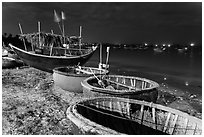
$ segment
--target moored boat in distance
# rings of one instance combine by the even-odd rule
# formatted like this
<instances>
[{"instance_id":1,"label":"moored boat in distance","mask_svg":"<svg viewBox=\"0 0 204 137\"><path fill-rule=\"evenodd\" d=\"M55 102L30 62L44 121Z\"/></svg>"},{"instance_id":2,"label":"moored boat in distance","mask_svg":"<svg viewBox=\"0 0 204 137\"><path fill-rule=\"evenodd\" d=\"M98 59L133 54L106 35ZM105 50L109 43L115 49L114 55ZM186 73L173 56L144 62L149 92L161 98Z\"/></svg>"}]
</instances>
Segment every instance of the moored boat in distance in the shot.
<instances>
[{"instance_id":1,"label":"moored boat in distance","mask_svg":"<svg viewBox=\"0 0 204 137\"><path fill-rule=\"evenodd\" d=\"M159 84L153 81L143 78L136 77L132 76L110 75L106 75L106 76L102 78L102 80L101 81L99 76L96 76L99 78L94 77L90 77L86 79L81 83L83 87L83 93L85 97L89 97L106 96L115 96L128 98L135 99L143 100L152 102L156 102L156 101L158 97L158 92L157 88L159 87Z\"/></svg>"},{"instance_id":2,"label":"moored boat in distance","mask_svg":"<svg viewBox=\"0 0 204 137\"><path fill-rule=\"evenodd\" d=\"M154 50L153 48L154 52L158 53L162 53L164 51L160 48L154 48Z\"/></svg>"},{"instance_id":3,"label":"moored boat in distance","mask_svg":"<svg viewBox=\"0 0 204 137\"><path fill-rule=\"evenodd\" d=\"M100 134L105 135L118 134L141 135L202 135L202 120L195 117L189 115L181 111L164 106L150 102L143 101L124 98L112 97L100 97L98 98L94 98L90 99L82 100L77 103L70 105L66 113L67 117L76 125L83 131L93 134Z\"/></svg>"},{"instance_id":4,"label":"moored boat in distance","mask_svg":"<svg viewBox=\"0 0 204 137\"><path fill-rule=\"evenodd\" d=\"M82 89L81 82L87 78L94 75L105 75L109 73L109 71L105 69L101 69L92 67L58 67L53 70L53 79L55 84L64 90L72 92L82 92Z\"/></svg>"}]
</instances>

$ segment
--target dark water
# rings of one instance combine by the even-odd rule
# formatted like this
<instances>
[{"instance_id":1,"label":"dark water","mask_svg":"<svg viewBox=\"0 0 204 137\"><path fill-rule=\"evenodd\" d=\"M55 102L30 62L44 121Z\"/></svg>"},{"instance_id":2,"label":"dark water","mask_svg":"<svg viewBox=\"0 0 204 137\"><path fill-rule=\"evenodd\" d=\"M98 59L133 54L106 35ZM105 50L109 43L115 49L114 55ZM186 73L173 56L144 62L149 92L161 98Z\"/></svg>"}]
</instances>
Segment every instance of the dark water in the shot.
<instances>
[{"instance_id":1,"label":"dark water","mask_svg":"<svg viewBox=\"0 0 204 137\"><path fill-rule=\"evenodd\" d=\"M157 82L160 84L164 83L168 85L182 90L190 94L195 94L200 98L202 94L202 51L201 47L199 48L194 48L186 52L181 53L176 50L168 50L161 53L157 53L151 48L144 50L139 49L135 50L126 49L110 48L110 56L109 60L110 68L111 73L118 74L130 75L148 78ZM99 62L99 51L98 49L90 60L86 65L96 66ZM103 63L105 63L106 55L105 47L103 50Z\"/></svg>"}]
</instances>

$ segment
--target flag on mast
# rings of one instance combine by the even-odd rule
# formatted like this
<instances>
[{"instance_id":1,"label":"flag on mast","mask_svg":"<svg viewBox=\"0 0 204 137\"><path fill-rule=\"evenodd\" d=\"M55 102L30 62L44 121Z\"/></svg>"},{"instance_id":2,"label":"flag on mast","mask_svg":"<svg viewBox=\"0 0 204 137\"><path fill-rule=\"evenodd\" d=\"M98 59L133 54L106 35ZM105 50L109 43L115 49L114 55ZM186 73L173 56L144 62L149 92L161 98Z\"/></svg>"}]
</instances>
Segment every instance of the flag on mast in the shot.
<instances>
[{"instance_id":1,"label":"flag on mast","mask_svg":"<svg viewBox=\"0 0 204 137\"><path fill-rule=\"evenodd\" d=\"M109 52L110 48L111 47L107 47L107 52Z\"/></svg>"},{"instance_id":2,"label":"flag on mast","mask_svg":"<svg viewBox=\"0 0 204 137\"><path fill-rule=\"evenodd\" d=\"M63 11L61 12L62 20L65 20L66 19L65 14Z\"/></svg>"},{"instance_id":3,"label":"flag on mast","mask_svg":"<svg viewBox=\"0 0 204 137\"><path fill-rule=\"evenodd\" d=\"M59 16L58 15L54 9L54 21L59 23L61 20Z\"/></svg>"}]
</instances>

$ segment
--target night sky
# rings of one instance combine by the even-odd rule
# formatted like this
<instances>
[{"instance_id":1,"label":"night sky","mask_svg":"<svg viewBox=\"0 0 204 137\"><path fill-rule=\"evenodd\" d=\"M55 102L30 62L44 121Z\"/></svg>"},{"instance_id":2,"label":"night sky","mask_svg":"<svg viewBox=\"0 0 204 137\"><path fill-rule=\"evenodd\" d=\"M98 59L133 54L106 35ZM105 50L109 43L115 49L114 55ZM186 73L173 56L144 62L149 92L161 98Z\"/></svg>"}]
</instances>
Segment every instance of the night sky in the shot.
<instances>
[{"instance_id":1,"label":"night sky","mask_svg":"<svg viewBox=\"0 0 204 137\"><path fill-rule=\"evenodd\" d=\"M83 27L82 37L84 42L94 42L127 43L127 44L134 43L148 42L153 43L187 43L191 42L200 43L202 42L202 2L184 2L180 3L176 2L169 3L149 2L142 3L136 2L132 3L118 2L113 3L107 2L94 3L86 2L79 2L75 3L71 2L63 3L49 3L51 2L43 3L22 3L18 2L16 3L4 2L2 5L2 33L10 33L15 35L20 33L18 26L19 21L21 23L24 33L31 33L37 31L37 22L41 21L41 30L47 32L53 29L55 33L60 33L57 23L54 22L53 10L55 9L60 16L61 11L64 11L66 15L65 26L65 33L70 36L71 35L79 35L79 26L82 25Z\"/></svg>"}]
</instances>

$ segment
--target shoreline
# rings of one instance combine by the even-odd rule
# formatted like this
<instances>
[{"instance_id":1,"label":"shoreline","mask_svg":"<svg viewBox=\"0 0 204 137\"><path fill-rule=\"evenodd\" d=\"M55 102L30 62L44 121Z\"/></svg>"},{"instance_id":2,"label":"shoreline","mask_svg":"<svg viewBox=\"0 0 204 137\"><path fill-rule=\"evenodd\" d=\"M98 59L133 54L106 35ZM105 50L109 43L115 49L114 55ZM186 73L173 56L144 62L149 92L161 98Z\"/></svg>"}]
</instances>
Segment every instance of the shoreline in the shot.
<instances>
[{"instance_id":1,"label":"shoreline","mask_svg":"<svg viewBox=\"0 0 204 137\"><path fill-rule=\"evenodd\" d=\"M17 69L3 69L2 72L2 134L5 135L18 135L22 134L33 135L49 135L82 135L87 134L81 132L71 121L67 119L65 114L66 110L70 104L80 100L84 98L82 93L73 93L65 91L54 85L53 79L51 73L47 73L33 68L25 67ZM196 108L196 105L192 106L185 94L182 90L174 91L172 87L160 86L159 90L159 94L157 103L161 104L177 109L181 110L199 118L202 116L202 112L199 112L199 108ZM202 99L201 102L198 101L202 107ZM191 98L192 100L196 98Z\"/></svg>"}]
</instances>

